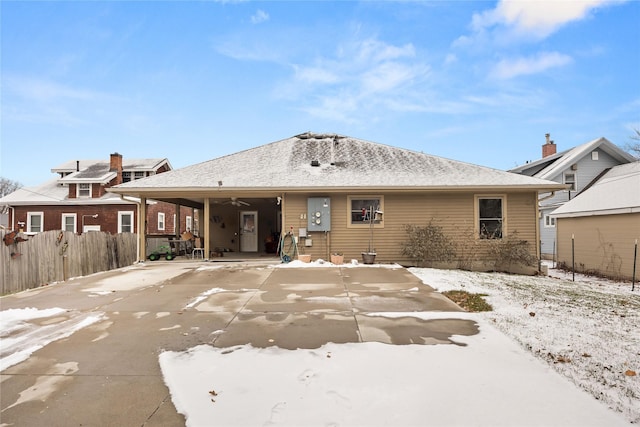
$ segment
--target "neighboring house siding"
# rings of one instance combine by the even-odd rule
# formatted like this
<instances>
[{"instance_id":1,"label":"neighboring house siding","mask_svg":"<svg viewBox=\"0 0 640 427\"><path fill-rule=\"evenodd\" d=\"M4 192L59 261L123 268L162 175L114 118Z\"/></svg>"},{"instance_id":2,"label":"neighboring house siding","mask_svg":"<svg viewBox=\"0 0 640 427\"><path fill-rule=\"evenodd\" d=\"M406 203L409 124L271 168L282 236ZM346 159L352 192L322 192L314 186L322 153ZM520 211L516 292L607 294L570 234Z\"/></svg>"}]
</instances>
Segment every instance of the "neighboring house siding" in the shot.
<instances>
[{"instance_id":1,"label":"neighboring house siding","mask_svg":"<svg viewBox=\"0 0 640 427\"><path fill-rule=\"evenodd\" d=\"M186 221L187 216L192 217L194 216L194 209L180 205L180 223L179 227L176 227L176 205L171 203L163 202L155 202L147 205L147 234L152 235L176 235L186 231L187 226ZM158 213L161 212L165 214L165 223L164 230L158 229Z\"/></svg>"},{"instance_id":2,"label":"neighboring house siding","mask_svg":"<svg viewBox=\"0 0 640 427\"><path fill-rule=\"evenodd\" d=\"M540 230L541 251L544 258L551 259L557 251L555 240L556 238L556 226L546 226L545 221L545 215L549 215L556 208L549 208L547 209L541 209L540 214L541 219L539 224Z\"/></svg>"},{"instance_id":3,"label":"neighboring house siding","mask_svg":"<svg viewBox=\"0 0 640 427\"><path fill-rule=\"evenodd\" d=\"M425 193L421 194L379 193L372 191L367 195L380 195L384 197L384 212L382 226L373 229L373 246L377 253L376 262L396 262L406 265L411 265L413 261L401 255L403 244L407 237L405 226L410 224L425 226L433 219L435 224L442 227L444 233L461 245L473 245L479 261L487 261L487 240L475 239L476 217L474 200L476 195L505 195L505 233L510 234L517 231L518 238L530 242L532 254L536 252L536 232L535 225L537 196L536 192L524 193L497 193L493 192L465 193ZM342 252L347 260L354 259L361 260L361 252L368 250L370 227L354 228L347 227L349 206L347 197L358 193L347 193L338 195L290 195L285 198L285 213L283 231L288 232L293 227L294 234L298 235L299 228L306 227L307 220L300 219L300 214L307 214L307 197L331 197L331 232L309 232L313 247L304 247L304 239L300 239L301 252L312 255L312 259L328 259L331 253Z\"/></svg>"},{"instance_id":4,"label":"neighboring house siding","mask_svg":"<svg viewBox=\"0 0 640 427\"><path fill-rule=\"evenodd\" d=\"M558 242L558 262L572 269L572 250L571 237L575 235L575 267L578 272L592 272L610 277L631 279L633 270L634 241L640 234L640 214L636 213L614 215L559 218L557 220Z\"/></svg>"},{"instance_id":5,"label":"neighboring house siding","mask_svg":"<svg viewBox=\"0 0 640 427\"><path fill-rule=\"evenodd\" d=\"M27 223L27 212L33 212L40 211L44 213L44 229L41 231L57 230L61 230L62 220L62 214L77 213L77 221L76 228L79 233L82 229L84 215L84 225L100 225L100 230L106 232L114 234L118 232L118 211L134 211L134 217L137 216L137 210L135 205L104 205L70 206L16 206L14 209L16 220L14 223L21 222ZM91 215L98 214L98 218L92 218Z\"/></svg>"},{"instance_id":6,"label":"neighboring house siding","mask_svg":"<svg viewBox=\"0 0 640 427\"><path fill-rule=\"evenodd\" d=\"M574 171L570 165L558 174L550 179L560 183L564 183L564 175L568 172L574 172L576 179L577 191L562 190L556 192L554 197L547 198L541 202L541 208L542 214L540 220L541 240L542 256L549 259L553 256L554 246L556 246L556 237L555 228L545 227L544 220L544 214L552 211L558 206L574 198L597 177L606 169L616 166L620 163L601 149L596 149L587 153L578 161L574 163L577 167ZM597 152L597 160L593 160L592 155L593 151ZM550 193L541 195L544 197ZM544 208L549 206L549 210Z\"/></svg>"}]
</instances>

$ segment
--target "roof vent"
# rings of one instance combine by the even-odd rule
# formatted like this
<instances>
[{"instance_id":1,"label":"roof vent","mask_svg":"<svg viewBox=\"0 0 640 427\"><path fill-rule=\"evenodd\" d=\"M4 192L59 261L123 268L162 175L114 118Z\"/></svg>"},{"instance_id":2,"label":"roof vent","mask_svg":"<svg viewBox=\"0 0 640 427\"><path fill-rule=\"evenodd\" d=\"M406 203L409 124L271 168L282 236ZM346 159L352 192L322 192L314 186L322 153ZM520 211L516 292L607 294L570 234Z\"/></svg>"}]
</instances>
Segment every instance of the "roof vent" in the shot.
<instances>
[{"instance_id":1,"label":"roof vent","mask_svg":"<svg viewBox=\"0 0 640 427\"><path fill-rule=\"evenodd\" d=\"M315 167L319 167L320 166L320 162L317 160L312 160L311 162L311 166Z\"/></svg>"}]
</instances>

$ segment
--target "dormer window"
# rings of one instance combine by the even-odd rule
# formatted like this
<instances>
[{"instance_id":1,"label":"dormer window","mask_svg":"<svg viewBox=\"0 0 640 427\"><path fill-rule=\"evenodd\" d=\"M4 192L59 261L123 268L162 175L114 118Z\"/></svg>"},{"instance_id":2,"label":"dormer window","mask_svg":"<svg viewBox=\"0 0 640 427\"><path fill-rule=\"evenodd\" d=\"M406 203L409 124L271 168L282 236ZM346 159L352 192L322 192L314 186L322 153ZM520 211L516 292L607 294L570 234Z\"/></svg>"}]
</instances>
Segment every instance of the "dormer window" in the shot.
<instances>
[{"instance_id":1,"label":"dormer window","mask_svg":"<svg viewBox=\"0 0 640 427\"><path fill-rule=\"evenodd\" d=\"M122 174L122 179L123 183L128 182L146 177L146 172L144 171L123 171Z\"/></svg>"},{"instance_id":2,"label":"dormer window","mask_svg":"<svg viewBox=\"0 0 640 427\"><path fill-rule=\"evenodd\" d=\"M80 198L90 198L91 196L91 184L89 183L81 183L77 184L77 197Z\"/></svg>"}]
</instances>

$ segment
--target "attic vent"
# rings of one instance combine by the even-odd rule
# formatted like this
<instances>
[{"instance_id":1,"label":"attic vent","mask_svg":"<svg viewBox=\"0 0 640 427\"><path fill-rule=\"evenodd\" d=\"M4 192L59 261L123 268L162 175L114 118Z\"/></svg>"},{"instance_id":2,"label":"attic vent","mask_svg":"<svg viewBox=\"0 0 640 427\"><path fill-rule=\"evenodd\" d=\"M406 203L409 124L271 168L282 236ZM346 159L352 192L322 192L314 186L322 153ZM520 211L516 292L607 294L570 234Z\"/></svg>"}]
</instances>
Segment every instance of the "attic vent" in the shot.
<instances>
[{"instance_id":1,"label":"attic vent","mask_svg":"<svg viewBox=\"0 0 640 427\"><path fill-rule=\"evenodd\" d=\"M311 162L311 166L315 167L319 167L320 166L320 162L317 160L312 160Z\"/></svg>"}]
</instances>

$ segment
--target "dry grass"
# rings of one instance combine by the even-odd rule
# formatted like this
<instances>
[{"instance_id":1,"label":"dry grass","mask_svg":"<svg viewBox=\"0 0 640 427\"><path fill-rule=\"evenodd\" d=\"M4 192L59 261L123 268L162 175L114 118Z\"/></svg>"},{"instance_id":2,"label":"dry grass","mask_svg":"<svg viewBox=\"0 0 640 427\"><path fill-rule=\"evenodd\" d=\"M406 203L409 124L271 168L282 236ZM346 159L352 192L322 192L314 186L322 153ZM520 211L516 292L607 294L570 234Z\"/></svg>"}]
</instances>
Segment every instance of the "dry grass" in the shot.
<instances>
[{"instance_id":1,"label":"dry grass","mask_svg":"<svg viewBox=\"0 0 640 427\"><path fill-rule=\"evenodd\" d=\"M443 292L444 295L460 306L460 307L469 312L475 312L492 311L493 309L491 305L487 303L484 299L487 295L485 294L474 294L464 291L453 290Z\"/></svg>"}]
</instances>

